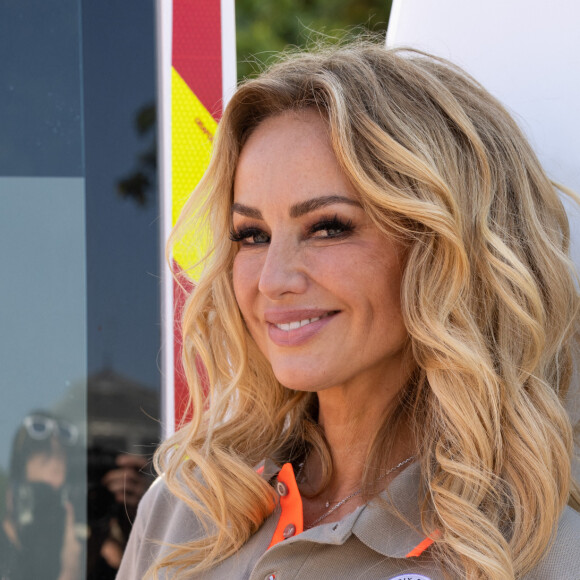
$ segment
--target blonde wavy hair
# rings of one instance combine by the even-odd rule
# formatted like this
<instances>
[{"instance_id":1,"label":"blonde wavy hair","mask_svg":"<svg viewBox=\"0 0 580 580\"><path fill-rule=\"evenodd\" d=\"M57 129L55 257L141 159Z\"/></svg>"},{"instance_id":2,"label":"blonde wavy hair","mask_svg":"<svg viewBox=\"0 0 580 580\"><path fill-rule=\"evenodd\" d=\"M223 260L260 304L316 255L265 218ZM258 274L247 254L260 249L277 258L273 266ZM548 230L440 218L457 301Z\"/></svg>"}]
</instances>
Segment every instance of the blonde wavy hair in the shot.
<instances>
[{"instance_id":1,"label":"blonde wavy hair","mask_svg":"<svg viewBox=\"0 0 580 580\"><path fill-rule=\"evenodd\" d=\"M285 111L315 108L328 124L333 151L377 227L404 238L408 251L401 290L402 308L417 369L401 397L399 411L386 418L370 450L364 480L368 483L377 469L388 467L389 434L400 416L411 423L418 445L417 454L427 495L422 506L424 533L440 532L432 550L449 576L491 580L519 578L539 561L552 541L563 506L579 495L571 474L573 447L572 426L563 405L571 380L573 349L577 338L579 301L573 266L569 258L569 224L555 184L548 179L524 136L505 109L472 78L449 62L412 50L388 50L372 42L362 41L285 57L257 77L242 84L227 107L217 130L210 167L185 208L171 237L170 246L190 231L210 231L211 238L202 273L183 313L183 360L191 395L193 418L158 449L157 465L172 493L186 503L206 529L206 536L175 547L151 567L154 574L170 569L174 577L209 568L237 552L274 509L275 492L252 468L264 457L296 462L313 448L322 458L326 483L333 476L330 455L316 421L316 394L290 391L279 383L245 327L232 289L232 267L237 245L229 240L234 176L240 152L250 133L265 119Z\"/></svg>"}]
</instances>

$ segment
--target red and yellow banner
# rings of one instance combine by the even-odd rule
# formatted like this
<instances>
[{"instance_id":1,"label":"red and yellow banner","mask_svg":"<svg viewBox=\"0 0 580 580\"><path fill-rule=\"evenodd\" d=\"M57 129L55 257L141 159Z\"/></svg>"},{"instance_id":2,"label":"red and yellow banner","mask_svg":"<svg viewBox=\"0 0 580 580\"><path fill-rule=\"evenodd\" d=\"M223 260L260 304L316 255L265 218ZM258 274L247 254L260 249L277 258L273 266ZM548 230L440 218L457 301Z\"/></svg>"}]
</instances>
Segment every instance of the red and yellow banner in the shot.
<instances>
[{"instance_id":1,"label":"red and yellow banner","mask_svg":"<svg viewBox=\"0 0 580 580\"><path fill-rule=\"evenodd\" d=\"M206 170L210 156L213 138L222 109L222 51L221 8L219 0L173 0L173 21L171 79L171 189L172 225L174 225L185 203ZM174 282L173 294L174 308L174 416L176 426L183 420L188 398L187 386L181 363L181 336L180 325L181 311L185 297L179 286ZM195 242L186 240L174 248L173 258L178 267L187 269L200 258L205 249L195 246L203 236L195 236Z\"/></svg>"}]
</instances>

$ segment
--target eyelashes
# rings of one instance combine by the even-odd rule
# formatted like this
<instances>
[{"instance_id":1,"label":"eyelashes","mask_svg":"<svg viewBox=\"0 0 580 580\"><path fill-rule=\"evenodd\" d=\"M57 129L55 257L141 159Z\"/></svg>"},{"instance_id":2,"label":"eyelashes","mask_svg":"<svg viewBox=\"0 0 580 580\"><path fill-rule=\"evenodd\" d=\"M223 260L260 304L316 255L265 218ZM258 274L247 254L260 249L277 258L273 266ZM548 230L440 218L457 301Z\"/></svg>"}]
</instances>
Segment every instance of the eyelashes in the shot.
<instances>
[{"instance_id":1,"label":"eyelashes","mask_svg":"<svg viewBox=\"0 0 580 580\"><path fill-rule=\"evenodd\" d=\"M354 230L354 226L351 219L343 220L336 215L331 217L322 218L307 228L306 233L306 238L321 239L338 239L349 236ZM270 239L270 234L260 227L252 226L237 229L232 228L229 237L231 241L240 243L243 245L260 245L269 243Z\"/></svg>"},{"instance_id":2,"label":"eyelashes","mask_svg":"<svg viewBox=\"0 0 580 580\"><path fill-rule=\"evenodd\" d=\"M259 228L255 227L249 227L245 228L241 228L240 230L231 229L229 238L233 242L239 242L252 244L267 243L269 240L269 235L265 232ZM251 238L252 242L248 242ZM258 239L259 241L255 241Z\"/></svg>"},{"instance_id":3,"label":"eyelashes","mask_svg":"<svg viewBox=\"0 0 580 580\"><path fill-rule=\"evenodd\" d=\"M324 218L312 225L309 229L309 234L314 235L320 232L327 232L327 236L315 236L319 237L336 238L352 232L354 229L353 223L351 219L343 220L336 215L331 218Z\"/></svg>"}]
</instances>

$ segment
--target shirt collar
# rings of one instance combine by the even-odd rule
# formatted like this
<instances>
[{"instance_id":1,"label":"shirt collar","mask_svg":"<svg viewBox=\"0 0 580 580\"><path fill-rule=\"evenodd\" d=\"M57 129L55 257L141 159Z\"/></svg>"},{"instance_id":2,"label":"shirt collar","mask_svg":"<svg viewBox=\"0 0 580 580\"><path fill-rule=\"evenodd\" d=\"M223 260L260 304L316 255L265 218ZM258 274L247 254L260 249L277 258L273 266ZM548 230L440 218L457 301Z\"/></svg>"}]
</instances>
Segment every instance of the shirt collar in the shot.
<instances>
[{"instance_id":1,"label":"shirt collar","mask_svg":"<svg viewBox=\"0 0 580 580\"><path fill-rule=\"evenodd\" d=\"M419 463L413 463L406 468L392 481L387 490L371 501L361 510L352 527L352 533L362 542L370 548L387 557L402 558L410 556L415 548L425 541L425 535L422 531L420 505L421 472Z\"/></svg>"},{"instance_id":2,"label":"shirt collar","mask_svg":"<svg viewBox=\"0 0 580 580\"><path fill-rule=\"evenodd\" d=\"M319 543L342 544L353 534L368 547L386 557L399 558L411 557L419 555L432 544L422 531L420 505L422 498L420 465L416 462L411 464L395 477L386 490L366 505L357 508L338 522L320 525L288 540L288 542L307 540ZM267 481L281 469L272 462L267 460L255 467Z\"/></svg>"}]
</instances>

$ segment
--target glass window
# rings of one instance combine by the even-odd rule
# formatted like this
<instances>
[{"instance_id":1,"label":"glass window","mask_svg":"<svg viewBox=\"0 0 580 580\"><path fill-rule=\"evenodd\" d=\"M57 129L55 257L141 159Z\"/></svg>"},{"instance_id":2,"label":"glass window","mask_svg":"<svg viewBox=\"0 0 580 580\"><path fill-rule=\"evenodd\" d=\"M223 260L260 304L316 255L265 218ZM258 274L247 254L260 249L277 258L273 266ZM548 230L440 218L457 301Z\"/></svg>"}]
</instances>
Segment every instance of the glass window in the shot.
<instances>
[{"instance_id":1,"label":"glass window","mask_svg":"<svg viewBox=\"0 0 580 580\"><path fill-rule=\"evenodd\" d=\"M155 144L154 1L130 0L120 3L73 0L4 0L0 6L0 193L0 330L2 403L0 415L0 577L9 579L114 578L136 505L151 480L148 461L159 438L159 373L157 363L160 342L158 201Z\"/></svg>"}]
</instances>

